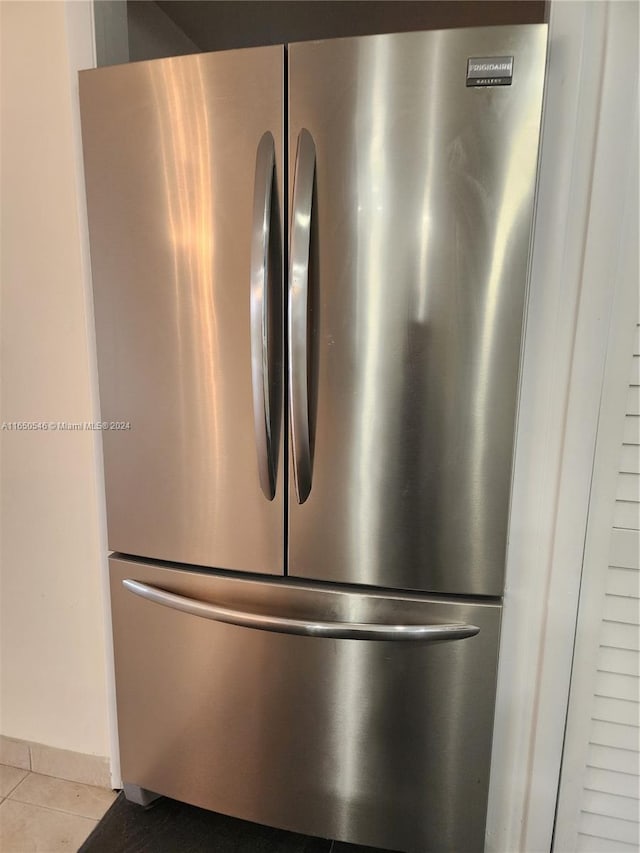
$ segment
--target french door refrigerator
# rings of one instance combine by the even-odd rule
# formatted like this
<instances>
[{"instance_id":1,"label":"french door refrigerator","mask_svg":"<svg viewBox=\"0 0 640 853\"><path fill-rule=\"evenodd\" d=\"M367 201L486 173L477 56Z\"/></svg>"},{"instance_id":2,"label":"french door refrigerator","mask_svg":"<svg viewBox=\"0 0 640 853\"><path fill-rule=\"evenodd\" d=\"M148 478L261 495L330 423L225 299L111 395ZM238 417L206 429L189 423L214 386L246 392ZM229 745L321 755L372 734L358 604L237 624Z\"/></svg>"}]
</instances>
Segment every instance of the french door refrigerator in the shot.
<instances>
[{"instance_id":1,"label":"french door refrigerator","mask_svg":"<svg viewBox=\"0 0 640 853\"><path fill-rule=\"evenodd\" d=\"M313 835L406 851L476 851L483 850L519 368L546 51L545 24L349 38L188 56L82 72L81 103L102 414L119 734L123 780L132 800L162 794L237 817Z\"/></svg>"}]
</instances>

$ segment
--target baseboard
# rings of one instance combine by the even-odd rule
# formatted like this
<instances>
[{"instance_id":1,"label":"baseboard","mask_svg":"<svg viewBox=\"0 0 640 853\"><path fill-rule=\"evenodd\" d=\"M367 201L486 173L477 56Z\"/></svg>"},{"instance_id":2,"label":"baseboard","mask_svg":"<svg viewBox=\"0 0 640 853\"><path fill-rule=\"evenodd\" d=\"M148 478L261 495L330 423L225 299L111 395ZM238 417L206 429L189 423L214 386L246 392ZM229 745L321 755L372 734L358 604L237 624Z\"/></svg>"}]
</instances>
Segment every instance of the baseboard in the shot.
<instances>
[{"instance_id":1,"label":"baseboard","mask_svg":"<svg viewBox=\"0 0 640 853\"><path fill-rule=\"evenodd\" d=\"M0 735L0 763L46 775L105 788L111 788L109 759L105 757L81 753Z\"/></svg>"}]
</instances>

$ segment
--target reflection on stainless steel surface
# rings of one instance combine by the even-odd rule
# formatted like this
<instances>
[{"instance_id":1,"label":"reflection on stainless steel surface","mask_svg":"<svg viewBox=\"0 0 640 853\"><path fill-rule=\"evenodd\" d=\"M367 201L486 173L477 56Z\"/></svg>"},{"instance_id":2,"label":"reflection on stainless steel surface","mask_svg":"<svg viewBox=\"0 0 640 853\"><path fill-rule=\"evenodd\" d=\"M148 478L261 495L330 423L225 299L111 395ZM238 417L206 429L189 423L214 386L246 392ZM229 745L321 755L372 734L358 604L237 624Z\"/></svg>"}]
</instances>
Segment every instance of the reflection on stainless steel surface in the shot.
<instances>
[{"instance_id":1,"label":"reflection on stainless steel surface","mask_svg":"<svg viewBox=\"0 0 640 853\"><path fill-rule=\"evenodd\" d=\"M312 135L316 147L317 297L313 333L318 351L317 402L314 423L313 484L305 504L289 503L289 567L293 576L446 592L493 595L502 594L518 375L546 49L545 25L378 36L292 45L289 50L290 152L303 127ZM516 56L511 87L467 89L465 79L468 56Z\"/></svg>"},{"instance_id":2,"label":"reflection on stainless steel surface","mask_svg":"<svg viewBox=\"0 0 640 853\"><path fill-rule=\"evenodd\" d=\"M220 573L194 572L114 558L110 562L122 773L129 783L228 814L305 833L419 853L468 852L483 850L500 613L499 604L381 592L365 592L303 582L263 581ZM200 602L220 603L235 611L304 621L413 624L460 623L480 628L477 636L446 642L357 641L271 633L217 622L145 600L122 587L127 578Z\"/></svg>"},{"instance_id":3,"label":"reflection on stainless steel surface","mask_svg":"<svg viewBox=\"0 0 640 853\"><path fill-rule=\"evenodd\" d=\"M278 476L274 501L265 501L255 452L250 333L251 251L256 150L267 130L275 141L275 173L282 175L283 47L273 47L110 67L80 74L82 119L97 336L102 420L129 420L131 430L103 434L109 539L111 549L177 561L271 573L283 572L283 476ZM273 388L273 480L283 468L280 436L282 372L282 273L275 262L269 285L277 332L270 341L269 385ZM280 255L281 210L275 182L272 247Z\"/></svg>"}]
</instances>

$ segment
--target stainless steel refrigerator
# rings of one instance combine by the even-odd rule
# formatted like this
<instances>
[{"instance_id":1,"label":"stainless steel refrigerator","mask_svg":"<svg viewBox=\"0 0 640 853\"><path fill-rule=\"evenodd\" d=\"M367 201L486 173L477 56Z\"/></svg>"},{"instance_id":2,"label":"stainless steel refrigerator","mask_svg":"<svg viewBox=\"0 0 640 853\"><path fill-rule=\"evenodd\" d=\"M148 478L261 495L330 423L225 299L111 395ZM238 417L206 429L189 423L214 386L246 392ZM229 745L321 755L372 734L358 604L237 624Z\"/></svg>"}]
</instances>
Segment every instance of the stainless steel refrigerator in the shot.
<instances>
[{"instance_id":1,"label":"stainless steel refrigerator","mask_svg":"<svg viewBox=\"0 0 640 853\"><path fill-rule=\"evenodd\" d=\"M249 820L319 836L406 851L481 851L484 841L516 409L547 39L545 24L372 36L194 55L82 72L81 102L102 414L121 769L128 796L141 802L157 793Z\"/></svg>"}]
</instances>

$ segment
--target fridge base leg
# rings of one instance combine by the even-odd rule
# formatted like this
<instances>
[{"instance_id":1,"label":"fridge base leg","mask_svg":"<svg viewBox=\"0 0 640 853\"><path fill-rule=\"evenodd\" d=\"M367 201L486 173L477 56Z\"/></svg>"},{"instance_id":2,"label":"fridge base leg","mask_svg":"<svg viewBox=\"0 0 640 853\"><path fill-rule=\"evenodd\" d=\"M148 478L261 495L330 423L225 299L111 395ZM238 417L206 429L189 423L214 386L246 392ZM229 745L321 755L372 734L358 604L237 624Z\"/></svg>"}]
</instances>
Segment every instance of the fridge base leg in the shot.
<instances>
[{"instance_id":1,"label":"fridge base leg","mask_svg":"<svg viewBox=\"0 0 640 853\"><path fill-rule=\"evenodd\" d=\"M123 790L126 800L146 808L150 807L154 802L162 796L162 795L146 789L134 784L124 782L123 785Z\"/></svg>"}]
</instances>

